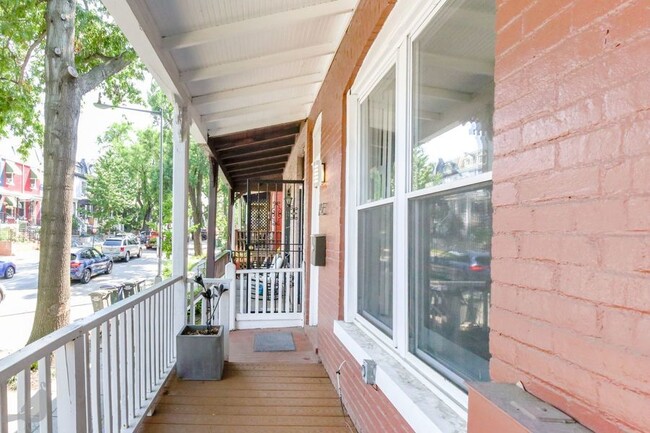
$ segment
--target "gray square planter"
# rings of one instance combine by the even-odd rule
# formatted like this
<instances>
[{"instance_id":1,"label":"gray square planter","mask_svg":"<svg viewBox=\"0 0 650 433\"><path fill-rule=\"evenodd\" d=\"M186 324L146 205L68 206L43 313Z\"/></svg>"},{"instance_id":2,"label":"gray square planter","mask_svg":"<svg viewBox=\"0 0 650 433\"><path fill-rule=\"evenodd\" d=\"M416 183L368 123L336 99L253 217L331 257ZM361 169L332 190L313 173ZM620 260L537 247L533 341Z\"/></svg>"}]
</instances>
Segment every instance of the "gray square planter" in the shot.
<instances>
[{"instance_id":1,"label":"gray square planter","mask_svg":"<svg viewBox=\"0 0 650 433\"><path fill-rule=\"evenodd\" d=\"M211 328L219 328L218 333L214 335L182 335L185 329L198 330L203 330L207 329L207 325L186 325L176 337L177 349L176 374L180 379L189 380L221 380L223 374L224 360L224 349L223 326L214 326Z\"/></svg>"}]
</instances>

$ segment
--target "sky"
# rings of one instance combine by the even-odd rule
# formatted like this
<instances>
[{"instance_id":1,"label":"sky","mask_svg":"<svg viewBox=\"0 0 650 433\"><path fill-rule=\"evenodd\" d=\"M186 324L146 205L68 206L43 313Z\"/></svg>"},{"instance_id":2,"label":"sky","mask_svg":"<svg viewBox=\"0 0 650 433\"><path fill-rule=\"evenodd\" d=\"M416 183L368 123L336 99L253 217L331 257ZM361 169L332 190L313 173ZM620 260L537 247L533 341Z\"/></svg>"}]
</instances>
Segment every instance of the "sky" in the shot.
<instances>
[{"instance_id":1,"label":"sky","mask_svg":"<svg viewBox=\"0 0 650 433\"><path fill-rule=\"evenodd\" d=\"M133 123L136 129L143 129L153 125L154 118L150 114L118 109L99 109L93 105L98 99L99 91L91 91L83 99L78 127L78 139L76 160L86 159L88 161L94 161L98 158L100 150L97 144L97 138L103 134L113 123L120 122L125 119ZM14 136L7 139L2 139L0 143L0 157L22 162L21 157L16 154L14 150L19 146L20 140ZM25 163L31 166L42 167L42 157L37 155L40 149L30 156ZM143 83L141 90L144 96L152 78L147 78ZM38 107L41 112L43 107ZM108 103L105 99L103 102Z\"/></svg>"},{"instance_id":2,"label":"sky","mask_svg":"<svg viewBox=\"0 0 650 433\"><path fill-rule=\"evenodd\" d=\"M100 150L97 145L97 137L101 136L113 123L121 122L125 119L133 123L136 129L143 129L153 125L154 117L150 114L118 109L99 109L93 105L98 99L98 92L94 91L89 93L84 97L79 121L78 132L77 160L85 159L88 161L92 161L98 158ZM103 103L109 103L105 99Z\"/></svg>"}]
</instances>

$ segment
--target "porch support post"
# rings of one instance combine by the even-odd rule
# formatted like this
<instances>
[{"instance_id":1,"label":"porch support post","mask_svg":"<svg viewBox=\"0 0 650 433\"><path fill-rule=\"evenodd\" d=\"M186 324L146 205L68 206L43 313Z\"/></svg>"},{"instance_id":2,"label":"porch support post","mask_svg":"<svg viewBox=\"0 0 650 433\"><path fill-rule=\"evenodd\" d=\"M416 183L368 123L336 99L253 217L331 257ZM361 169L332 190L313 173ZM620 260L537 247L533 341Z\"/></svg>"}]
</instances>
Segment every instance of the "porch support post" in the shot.
<instances>
[{"instance_id":1,"label":"porch support post","mask_svg":"<svg viewBox=\"0 0 650 433\"><path fill-rule=\"evenodd\" d=\"M187 106L175 99L172 123L173 147L173 183L172 230L172 277L183 276L182 280L174 285L174 329L178 332L186 324L186 287L188 244L188 180L189 158L189 133L190 121Z\"/></svg>"},{"instance_id":2,"label":"porch support post","mask_svg":"<svg viewBox=\"0 0 650 433\"><path fill-rule=\"evenodd\" d=\"M232 184L229 191L228 209L227 222L227 245L230 250L234 250L235 246L233 243L233 230L234 224L233 220L234 216L234 197L235 193Z\"/></svg>"},{"instance_id":3,"label":"porch support post","mask_svg":"<svg viewBox=\"0 0 650 433\"><path fill-rule=\"evenodd\" d=\"M211 166L209 193L209 200L207 230L207 244L206 267L206 276L209 278L215 278L215 247L216 225L217 194L218 188L218 171L219 169L217 163L214 159L211 159L210 168Z\"/></svg>"}]
</instances>

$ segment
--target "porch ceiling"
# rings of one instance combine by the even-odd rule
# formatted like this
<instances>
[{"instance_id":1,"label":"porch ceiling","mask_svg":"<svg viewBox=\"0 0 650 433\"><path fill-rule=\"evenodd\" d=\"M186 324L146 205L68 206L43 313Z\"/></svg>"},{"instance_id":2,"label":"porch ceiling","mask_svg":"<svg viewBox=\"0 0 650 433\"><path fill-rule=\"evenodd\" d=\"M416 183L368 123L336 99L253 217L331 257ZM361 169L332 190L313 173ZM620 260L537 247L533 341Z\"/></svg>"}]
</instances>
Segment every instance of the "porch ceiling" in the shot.
<instances>
[{"instance_id":1,"label":"porch ceiling","mask_svg":"<svg viewBox=\"0 0 650 433\"><path fill-rule=\"evenodd\" d=\"M213 155L217 158L224 174L233 188L238 191L244 187L248 178L280 179L303 121L296 121L283 124L250 130L217 137L209 137L208 146Z\"/></svg>"},{"instance_id":2,"label":"porch ceiling","mask_svg":"<svg viewBox=\"0 0 650 433\"><path fill-rule=\"evenodd\" d=\"M197 141L207 143L209 137L236 137L236 133L278 125L290 124L306 119L357 4L354 0L102 0L158 82L168 94L179 98L188 105L193 124L192 132ZM258 150L256 146L244 147L240 151ZM281 162L279 149L273 156ZM229 165L234 169L235 159L230 159ZM216 140L222 146L223 140Z\"/></svg>"}]
</instances>

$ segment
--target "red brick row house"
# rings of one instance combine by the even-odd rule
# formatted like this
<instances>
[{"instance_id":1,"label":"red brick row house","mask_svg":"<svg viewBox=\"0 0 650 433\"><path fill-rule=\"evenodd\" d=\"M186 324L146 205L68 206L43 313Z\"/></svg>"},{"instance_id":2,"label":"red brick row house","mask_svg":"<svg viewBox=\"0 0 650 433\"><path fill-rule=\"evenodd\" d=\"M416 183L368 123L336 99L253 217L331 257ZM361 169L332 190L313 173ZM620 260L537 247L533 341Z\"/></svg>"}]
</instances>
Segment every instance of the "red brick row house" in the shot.
<instances>
[{"instance_id":1,"label":"red brick row house","mask_svg":"<svg viewBox=\"0 0 650 433\"><path fill-rule=\"evenodd\" d=\"M314 345L333 382L339 383L343 402L359 432L579 432L650 432L650 244L650 154L649 137L650 5L641 0L586 1L582 0L395 0L249 2L256 7L242 11L208 2L104 0L105 4L174 102L174 277L186 276L187 145L190 132L205 145L219 178L240 194L249 178L305 180L305 245L315 233L326 237L324 266L314 266L315 258L306 248L306 325L314 328ZM316 40L328 23L339 29L336 45ZM307 66L326 55L320 74ZM284 61L295 75L283 77L277 70ZM306 28L289 33L298 22Z\"/></svg>"},{"instance_id":2,"label":"red brick row house","mask_svg":"<svg viewBox=\"0 0 650 433\"><path fill-rule=\"evenodd\" d=\"M40 225L40 210L42 195L42 177L40 173L29 165L3 158L0 163L0 218L3 222L10 223L14 223L22 220L34 225Z\"/></svg>"}]
</instances>

